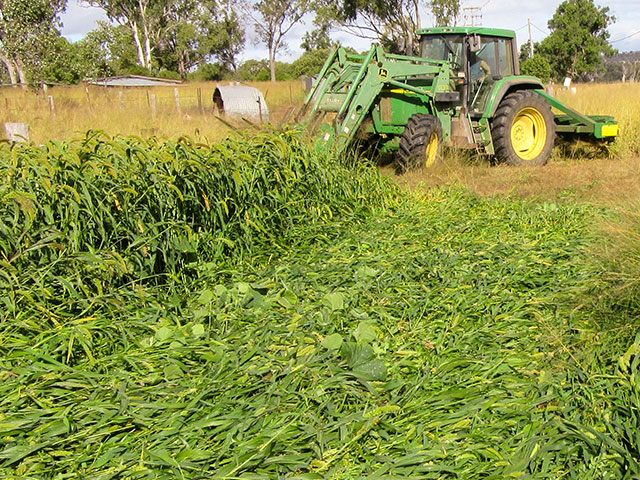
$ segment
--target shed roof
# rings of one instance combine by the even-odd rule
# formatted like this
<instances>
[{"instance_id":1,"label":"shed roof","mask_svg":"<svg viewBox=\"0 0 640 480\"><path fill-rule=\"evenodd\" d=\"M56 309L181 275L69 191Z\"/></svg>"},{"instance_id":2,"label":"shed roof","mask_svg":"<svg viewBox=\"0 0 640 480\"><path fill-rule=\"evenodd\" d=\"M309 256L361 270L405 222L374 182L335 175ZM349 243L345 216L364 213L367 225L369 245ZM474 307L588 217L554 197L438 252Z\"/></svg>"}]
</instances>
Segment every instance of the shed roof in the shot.
<instances>
[{"instance_id":1,"label":"shed roof","mask_svg":"<svg viewBox=\"0 0 640 480\"><path fill-rule=\"evenodd\" d=\"M161 86L174 86L179 85L183 82L181 80L169 79L137 75L122 75L118 76L108 77L87 82L92 85L96 85L108 87L138 87Z\"/></svg>"}]
</instances>

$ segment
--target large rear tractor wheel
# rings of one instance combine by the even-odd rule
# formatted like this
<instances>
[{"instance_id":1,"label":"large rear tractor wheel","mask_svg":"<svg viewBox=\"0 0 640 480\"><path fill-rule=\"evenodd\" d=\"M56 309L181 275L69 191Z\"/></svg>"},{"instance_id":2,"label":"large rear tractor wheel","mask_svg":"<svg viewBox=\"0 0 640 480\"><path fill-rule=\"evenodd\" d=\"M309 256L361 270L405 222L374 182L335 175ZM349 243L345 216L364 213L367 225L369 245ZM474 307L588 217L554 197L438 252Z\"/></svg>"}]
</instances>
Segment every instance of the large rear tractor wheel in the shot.
<instances>
[{"instance_id":1,"label":"large rear tractor wheel","mask_svg":"<svg viewBox=\"0 0 640 480\"><path fill-rule=\"evenodd\" d=\"M400 139L399 149L396 155L395 162L396 170L399 174L403 174L421 167L432 167L437 161L440 154L440 148L442 141L442 127L440 122L436 116L425 114L414 114L409 120Z\"/></svg>"},{"instance_id":2,"label":"large rear tractor wheel","mask_svg":"<svg viewBox=\"0 0 640 480\"><path fill-rule=\"evenodd\" d=\"M555 135L555 128L554 117L549 105L541 96L534 92L525 90L512 93L504 97L497 110L491 123L491 130L496 159L509 165L516 166L541 166L546 164L551 154L554 145Z\"/></svg>"}]
</instances>

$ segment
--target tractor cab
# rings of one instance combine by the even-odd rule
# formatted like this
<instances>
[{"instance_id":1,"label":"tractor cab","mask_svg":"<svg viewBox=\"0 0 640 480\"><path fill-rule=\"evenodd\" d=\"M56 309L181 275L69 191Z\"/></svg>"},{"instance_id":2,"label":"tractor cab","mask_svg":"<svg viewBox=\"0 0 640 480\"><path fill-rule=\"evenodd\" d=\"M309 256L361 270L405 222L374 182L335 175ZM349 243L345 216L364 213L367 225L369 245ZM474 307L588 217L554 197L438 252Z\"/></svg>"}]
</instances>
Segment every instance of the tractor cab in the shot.
<instances>
[{"instance_id":1,"label":"tractor cab","mask_svg":"<svg viewBox=\"0 0 640 480\"><path fill-rule=\"evenodd\" d=\"M517 48L514 31L477 27L440 27L424 29L417 32L420 37L420 57L429 59L449 61L452 69L452 76L457 82L456 88L460 93L463 106L472 116L482 115L495 82L510 76L519 75Z\"/></svg>"}]
</instances>

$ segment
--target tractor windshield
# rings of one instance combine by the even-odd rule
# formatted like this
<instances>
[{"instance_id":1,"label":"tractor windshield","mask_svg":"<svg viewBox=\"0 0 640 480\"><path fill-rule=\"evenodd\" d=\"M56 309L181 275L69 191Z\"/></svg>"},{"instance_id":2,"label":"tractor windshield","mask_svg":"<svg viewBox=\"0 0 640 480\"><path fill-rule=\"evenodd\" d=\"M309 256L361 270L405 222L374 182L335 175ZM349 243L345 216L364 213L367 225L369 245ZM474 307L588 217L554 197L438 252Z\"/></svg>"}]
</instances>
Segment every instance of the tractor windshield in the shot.
<instances>
[{"instance_id":1,"label":"tractor windshield","mask_svg":"<svg viewBox=\"0 0 640 480\"><path fill-rule=\"evenodd\" d=\"M463 50L463 35L425 35L420 39L421 57L436 60L445 60L450 62L454 68L462 68Z\"/></svg>"}]
</instances>

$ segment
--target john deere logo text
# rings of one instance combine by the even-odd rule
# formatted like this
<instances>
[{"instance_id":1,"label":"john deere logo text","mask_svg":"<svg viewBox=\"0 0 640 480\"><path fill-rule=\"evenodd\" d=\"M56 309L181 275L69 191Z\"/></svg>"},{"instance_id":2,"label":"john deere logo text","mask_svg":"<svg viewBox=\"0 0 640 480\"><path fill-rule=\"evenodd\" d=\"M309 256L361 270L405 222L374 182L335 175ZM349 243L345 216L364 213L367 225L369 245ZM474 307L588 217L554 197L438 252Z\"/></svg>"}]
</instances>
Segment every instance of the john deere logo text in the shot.
<instances>
[{"instance_id":1,"label":"john deere logo text","mask_svg":"<svg viewBox=\"0 0 640 480\"><path fill-rule=\"evenodd\" d=\"M385 79L388 77L388 73L387 69L383 68L380 68L378 74L380 78Z\"/></svg>"}]
</instances>

